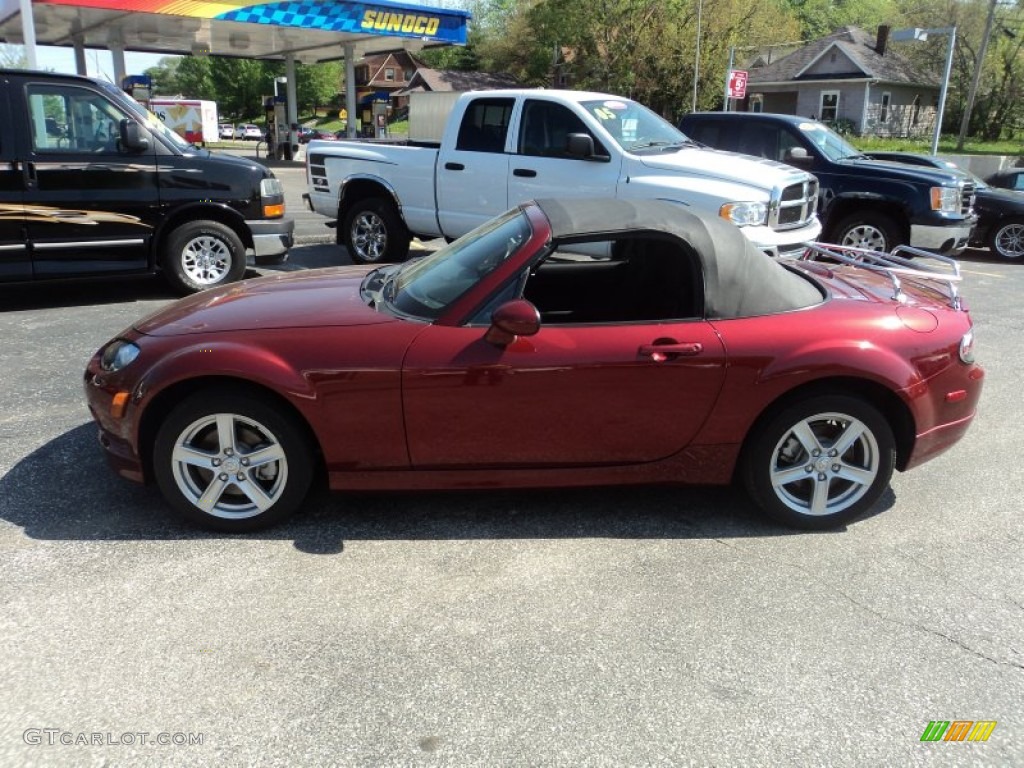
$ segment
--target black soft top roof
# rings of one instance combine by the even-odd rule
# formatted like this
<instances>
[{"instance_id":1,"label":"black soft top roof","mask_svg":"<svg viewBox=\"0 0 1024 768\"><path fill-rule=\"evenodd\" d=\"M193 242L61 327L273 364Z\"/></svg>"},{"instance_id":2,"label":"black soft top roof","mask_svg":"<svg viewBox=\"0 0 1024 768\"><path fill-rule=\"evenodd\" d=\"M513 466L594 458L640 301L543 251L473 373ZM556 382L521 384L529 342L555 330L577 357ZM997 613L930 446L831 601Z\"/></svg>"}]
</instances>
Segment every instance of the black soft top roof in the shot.
<instances>
[{"instance_id":1,"label":"black soft top roof","mask_svg":"<svg viewBox=\"0 0 1024 768\"><path fill-rule=\"evenodd\" d=\"M706 316L710 318L730 318L770 314L798 309L820 303L823 298L821 291L807 279L785 268L776 260L755 248L737 227L719 218L687 209L678 204L659 201L630 201L598 198L594 199L540 199L535 202L550 221L553 238L559 240L571 238L611 239L628 234L646 233L679 240L691 247L699 259L704 276ZM685 259L685 250L679 256Z\"/></svg>"}]
</instances>

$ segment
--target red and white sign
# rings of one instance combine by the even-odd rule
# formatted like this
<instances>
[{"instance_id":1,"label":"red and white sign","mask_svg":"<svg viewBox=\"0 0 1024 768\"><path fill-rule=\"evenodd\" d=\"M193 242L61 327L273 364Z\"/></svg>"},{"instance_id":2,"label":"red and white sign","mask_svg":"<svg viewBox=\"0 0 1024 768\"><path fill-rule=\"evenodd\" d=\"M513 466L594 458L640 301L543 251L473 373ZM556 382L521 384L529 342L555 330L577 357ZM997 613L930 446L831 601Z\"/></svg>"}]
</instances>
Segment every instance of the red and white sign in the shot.
<instances>
[{"instance_id":1,"label":"red and white sign","mask_svg":"<svg viewBox=\"0 0 1024 768\"><path fill-rule=\"evenodd\" d=\"M748 75L748 71L736 70L731 70L728 82L728 94L730 98L734 98L741 99L745 97Z\"/></svg>"}]
</instances>

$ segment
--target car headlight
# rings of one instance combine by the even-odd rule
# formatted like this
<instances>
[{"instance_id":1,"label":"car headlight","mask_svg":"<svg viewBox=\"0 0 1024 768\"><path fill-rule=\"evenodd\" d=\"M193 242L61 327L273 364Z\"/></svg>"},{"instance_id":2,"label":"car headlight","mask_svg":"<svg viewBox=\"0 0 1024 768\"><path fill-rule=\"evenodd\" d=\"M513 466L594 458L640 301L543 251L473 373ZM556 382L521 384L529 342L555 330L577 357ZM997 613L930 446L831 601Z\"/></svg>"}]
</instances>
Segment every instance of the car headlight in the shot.
<instances>
[{"instance_id":1,"label":"car headlight","mask_svg":"<svg viewBox=\"0 0 1024 768\"><path fill-rule=\"evenodd\" d=\"M260 193L262 197L283 197L283 187L279 179L273 177L262 179L260 183Z\"/></svg>"},{"instance_id":2,"label":"car headlight","mask_svg":"<svg viewBox=\"0 0 1024 768\"><path fill-rule=\"evenodd\" d=\"M975 362L974 341L975 343L973 329L963 335L959 347L959 356L962 362L966 364L971 364Z\"/></svg>"},{"instance_id":3,"label":"car headlight","mask_svg":"<svg viewBox=\"0 0 1024 768\"><path fill-rule=\"evenodd\" d=\"M959 188L949 187L931 187L931 206L934 211L949 213L959 213L961 209L961 194Z\"/></svg>"},{"instance_id":4,"label":"car headlight","mask_svg":"<svg viewBox=\"0 0 1024 768\"><path fill-rule=\"evenodd\" d=\"M139 347L133 343L123 339L116 339L105 347L101 355L100 366L102 370L109 372L116 372L131 364L138 356L140 352Z\"/></svg>"},{"instance_id":5,"label":"car headlight","mask_svg":"<svg viewBox=\"0 0 1024 768\"><path fill-rule=\"evenodd\" d=\"M766 204L755 202L733 202L722 205L719 212L719 216L730 221L738 226L761 225L766 222L768 209Z\"/></svg>"},{"instance_id":6,"label":"car headlight","mask_svg":"<svg viewBox=\"0 0 1024 768\"><path fill-rule=\"evenodd\" d=\"M279 179L275 178L266 178L261 180L260 187L260 192L262 200L263 218L280 218L284 216L285 210L285 205L283 197L283 187Z\"/></svg>"}]
</instances>

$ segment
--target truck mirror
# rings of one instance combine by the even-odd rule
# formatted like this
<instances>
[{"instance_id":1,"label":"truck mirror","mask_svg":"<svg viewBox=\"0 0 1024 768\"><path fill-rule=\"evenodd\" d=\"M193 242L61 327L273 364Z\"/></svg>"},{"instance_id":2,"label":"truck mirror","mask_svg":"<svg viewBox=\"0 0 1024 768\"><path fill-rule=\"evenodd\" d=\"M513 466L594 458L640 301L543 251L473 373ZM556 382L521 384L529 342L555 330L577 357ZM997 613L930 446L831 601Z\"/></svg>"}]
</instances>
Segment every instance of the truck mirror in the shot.
<instances>
[{"instance_id":1,"label":"truck mirror","mask_svg":"<svg viewBox=\"0 0 1024 768\"><path fill-rule=\"evenodd\" d=\"M149 149L150 143L149 137L143 134L138 123L128 118L125 118L120 121L119 127L120 139L120 148L128 151L143 152Z\"/></svg>"},{"instance_id":2,"label":"truck mirror","mask_svg":"<svg viewBox=\"0 0 1024 768\"><path fill-rule=\"evenodd\" d=\"M806 149L802 147L793 147L785 152L785 162L797 164L807 164L811 159Z\"/></svg>"},{"instance_id":3,"label":"truck mirror","mask_svg":"<svg viewBox=\"0 0 1024 768\"><path fill-rule=\"evenodd\" d=\"M593 138L589 134L583 133L569 133L567 139L567 150L568 154L574 157L585 159L593 157L595 151Z\"/></svg>"}]
</instances>

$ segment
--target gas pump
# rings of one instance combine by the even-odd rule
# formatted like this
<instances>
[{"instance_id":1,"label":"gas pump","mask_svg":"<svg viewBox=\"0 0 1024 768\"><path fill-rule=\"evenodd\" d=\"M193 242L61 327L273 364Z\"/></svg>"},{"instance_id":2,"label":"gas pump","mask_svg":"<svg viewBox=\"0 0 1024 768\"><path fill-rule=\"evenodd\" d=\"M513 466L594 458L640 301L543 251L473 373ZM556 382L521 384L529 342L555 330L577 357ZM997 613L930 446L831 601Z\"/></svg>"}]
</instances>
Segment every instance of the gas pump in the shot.
<instances>
[{"instance_id":1,"label":"gas pump","mask_svg":"<svg viewBox=\"0 0 1024 768\"><path fill-rule=\"evenodd\" d=\"M150 76L146 75L131 75L123 78L121 86L124 91L148 110L150 107L150 102L152 87L152 82Z\"/></svg>"},{"instance_id":2,"label":"gas pump","mask_svg":"<svg viewBox=\"0 0 1024 768\"><path fill-rule=\"evenodd\" d=\"M288 130L285 100L284 96L265 97L264 105L265 109L267 132L267 155L269 159L290 159L290 145L288 139Z\"/></svg>"}]
</instances>

